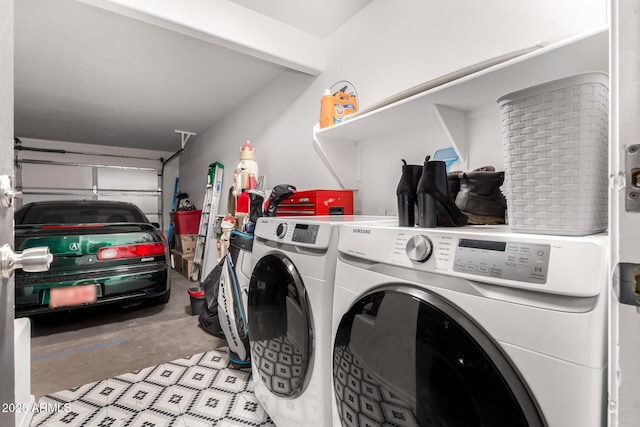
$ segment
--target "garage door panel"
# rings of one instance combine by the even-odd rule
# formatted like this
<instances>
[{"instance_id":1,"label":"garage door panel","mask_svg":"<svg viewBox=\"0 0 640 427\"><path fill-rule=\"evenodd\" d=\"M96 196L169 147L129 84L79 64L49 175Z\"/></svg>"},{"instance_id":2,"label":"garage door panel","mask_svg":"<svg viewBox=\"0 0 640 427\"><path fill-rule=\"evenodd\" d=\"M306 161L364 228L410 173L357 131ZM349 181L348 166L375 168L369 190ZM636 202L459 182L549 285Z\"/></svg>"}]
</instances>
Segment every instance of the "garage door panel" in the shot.
<instances>
[{"instance_id":1,"label":"garage door panel","mask_svg":"<svg viewBox=\"0 0 640 427\"><path fill-rule=\"evenodd\" d=\"M82 195L76 195L62 194L58 195L54 194L41 194L36 193L32 194L23 194L22 205L29 203L39 201L49 201L72 200L92 200L92 194Z\"/></svg>"},{"instance_id":2,"label":"garage door panel","mask_svg":"<svg viewBox=\"0 0 640 427\"><path fill-rule=\"evenodd\" d=\"M158 206L159 200L157 194L151 195L129 195L118 193L101 192L97 199L102 200L106 200L127 202L132 203L139 207L148 217L152 214L157 214L159 205Z\"/></svg>"},{"instance_id":3,"label":"garage door panel","mask_svg":"<svg viewBox=\"0 0 640 427\"><path fill-rule=\"evenodd\" d=\"M145 167L110 165L104 163L104 159L94 162L84 164L72 163L66 155L54 153L48 162L41 159L18 159L18 182L25 197L19 202L20 206L27 203L37 201L62 200L108 200L128 202L132 203L139 207L152 222L161 222L161 203L162 199L160 169L153 169Z\"/></svg>"},{"instance_id":4,"label":"garage door panel","mask_svg":"<svg viewBox=\"0 0 640 427\"><path fill-rule=\"evenodd\" d=\"M110 168L103 168L97 170L97 175L98 188L101 190L121 190L123 189L141 191L158 191L158 173L154 170L133 170Z\"/></svg>"},{"instance_id":5,"label":"garage door panel","mask_svg":"<svg viewBox=\"0 0 640 427\"><path fill-rule=\"evenodd\" d=\"M160 217L158 214L147 213L149 214L146 214L147 217L151 223L156 223L161 224Z\"/></svg>"},{"instance_id":6,"label":"garage door panel","mask_svg":"<svg viewBox=\"0 0 640 427\"><path fill-rule=\"evenodd\" d=\"M36 189L34 188L49 189L76 189L91 190L93 179L93 167L64 165L22 163L22 184L23 188Z\"/></svg>"}]
</instances>

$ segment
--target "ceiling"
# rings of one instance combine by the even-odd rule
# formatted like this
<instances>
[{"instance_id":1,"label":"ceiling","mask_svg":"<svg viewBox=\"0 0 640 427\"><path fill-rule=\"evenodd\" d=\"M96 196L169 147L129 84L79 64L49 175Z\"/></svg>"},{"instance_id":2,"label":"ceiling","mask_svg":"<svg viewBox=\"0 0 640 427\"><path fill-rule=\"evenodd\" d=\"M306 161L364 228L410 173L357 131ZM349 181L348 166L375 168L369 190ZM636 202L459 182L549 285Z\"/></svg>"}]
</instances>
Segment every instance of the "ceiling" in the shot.
<instances>
[{"instance_id":1,"label":"ceiling","mask_svg":"<svg viewBox=\"0 0 640 427\"><path fill-rule=\"evenodd\" d=\"M267 34L256 32L258 38L268 40L270 35L294 34L310 43L318 43L372 0L325 0L321 2L302 2L298 0L218 0L207 3L209 18L223 19L231 30L221 35L223 24L213 29L204 28L195 20L177 18L174 10L163 19L143 8L135 10L117 3L124 0L15 0L15 133L18 137L159 150L172 152L181 148L181 137L174 130L202 133L227 113L245 101L287 69L314 74L320 73L302 59L298 65L295 57L303 55L278 44L275 35L270 46L250 46L242 40L234 41L234 33L238 39L244 38L243 25L264 28ZM194 7L204 7L198 0L180 2ZM301 44L299 52L309 51ZM138 0L144 7L151 3Z\"/></svg>"},{"instance_id":2,"label":"ceiling","mask_svg":"<svg viewBox=\"0 0 640 427\"><path fill-rule=\"evenodd\" d=\"M322 38L326 37L373 0L334 0L312 1L290 0L230 0L235 3L282 22Z\"/></svg>"}]
</instances>

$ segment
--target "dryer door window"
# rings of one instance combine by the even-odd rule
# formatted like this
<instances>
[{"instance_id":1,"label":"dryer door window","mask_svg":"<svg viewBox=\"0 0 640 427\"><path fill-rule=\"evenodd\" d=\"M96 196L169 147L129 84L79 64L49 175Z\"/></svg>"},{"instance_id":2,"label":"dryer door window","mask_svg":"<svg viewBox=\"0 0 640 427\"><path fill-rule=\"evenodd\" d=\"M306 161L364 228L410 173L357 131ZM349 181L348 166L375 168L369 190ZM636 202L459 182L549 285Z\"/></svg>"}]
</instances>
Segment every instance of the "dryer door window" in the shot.
<instances>
[{"instance_id":1,"label":"dryer door window","mask_svg":"<svg viewBox=\"0 0 640 427\"><path fill-rule=\"evenodd\" d=\"M252 364L258 368L261 380L272 393L285 397L295 397L301 394L307 386L311 372L310 368L313 360L313 332L310 306L302 279L292 262L282 254L270 254L261 258L254 268L250 282L248 300L248 321L252 360Z\"/></svg>"},{"instance_id":2,"label":"dryer door window","mask_svg":"<svg viewBox=\"0 0 640 427\"><path fill-rule=\"evenodd\" d=\"M368 295L360 299L342 318L335 337L333 356L334 391L338 409L343 425L361 425L442 426L542 426L544 422L532 397L520 376L497 344L476 324L462 312L440 297L421 290L397 285Z\"/></svg>"}]
</instances>

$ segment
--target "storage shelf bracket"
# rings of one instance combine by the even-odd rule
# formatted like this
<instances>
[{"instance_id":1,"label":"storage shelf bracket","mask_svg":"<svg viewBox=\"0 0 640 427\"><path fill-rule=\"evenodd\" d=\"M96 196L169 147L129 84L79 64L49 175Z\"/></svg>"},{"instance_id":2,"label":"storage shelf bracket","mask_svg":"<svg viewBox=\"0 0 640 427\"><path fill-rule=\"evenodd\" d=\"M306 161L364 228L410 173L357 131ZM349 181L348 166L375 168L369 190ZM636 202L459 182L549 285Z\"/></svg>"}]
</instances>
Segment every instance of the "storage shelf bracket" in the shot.
<instances>
[{"instance_id":1,"label":"storage shelf bracket","mask_svg":"<svg viewBox=\"0 0 640 427\"><path fill-rule=\"evenodd\" d=\"M362 152L359 145L356 141L336 139L324 136L320 138L316 134L320 129L318 123L314 127L313 145L315 150L334 178L341 189L348 189L357 190L360 185L361 161Z\"/></svg>"},{"instance_id":2,"label":"storage shelf bracket","mask_svg":"<svg viewBox=\"0 0 640 427\"><path fill-rule=\"evenodd\" d=\"M197 133L186 131L178 130L174 130L175 133L177 133L181 134L181 148L185 149L184 148L186 143L190 136L194 136L198 134Z\"/></svg>"},{"instance_id":3,"label":"storage shelf bracket","mask_svg":"<svg viewBox=\"0 0 640 427\"><path fill-rule=\"evenodd\" d=\"M466 112L439 104L433 104L433 111L437 121L441 127L451 145L455 150L458 155L461 166L463 169L467 167L467 151L468 147L467 128L467 123Z\"/></svg>"}]
</instances>

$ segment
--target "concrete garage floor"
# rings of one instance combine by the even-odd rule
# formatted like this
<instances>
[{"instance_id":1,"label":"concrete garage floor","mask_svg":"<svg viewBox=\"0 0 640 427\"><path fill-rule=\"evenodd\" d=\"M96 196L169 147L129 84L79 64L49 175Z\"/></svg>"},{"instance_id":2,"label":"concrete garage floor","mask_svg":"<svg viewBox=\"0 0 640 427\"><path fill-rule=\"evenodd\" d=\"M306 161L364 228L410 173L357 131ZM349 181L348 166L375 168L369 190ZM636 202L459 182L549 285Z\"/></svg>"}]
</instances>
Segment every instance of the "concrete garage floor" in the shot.
<instances>
[{"instance_id":1,"label":"concrete garage floor","mask_svg":"<svg viewBox=\"0 0 640 427\"><path fill-rule=\"evenodd\" d=\"M190 316L191 306L187 289L198 285L172 270L172 293L170 301L166 305L154 306L141 305L136 307L122 308L116 305L81 309L32 317L31 362L31 389L37 401L41 396L155 365L226 346L226 341L208 334L198 327L198 316Z\"/></svg>"}]
</instances>

